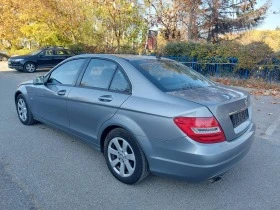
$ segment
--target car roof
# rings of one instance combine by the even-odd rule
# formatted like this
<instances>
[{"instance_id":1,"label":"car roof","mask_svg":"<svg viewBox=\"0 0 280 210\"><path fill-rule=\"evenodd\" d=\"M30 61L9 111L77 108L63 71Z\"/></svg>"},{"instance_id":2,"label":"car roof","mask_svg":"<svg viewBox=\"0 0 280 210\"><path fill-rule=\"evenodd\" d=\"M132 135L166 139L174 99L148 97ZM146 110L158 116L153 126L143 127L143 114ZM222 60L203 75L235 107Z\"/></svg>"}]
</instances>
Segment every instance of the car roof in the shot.
<instances>
[{"instance_id":1,"label":"car roof","mask_svg":"<svg viewBox=\"0 0 280 210\"><path fill-rule=\"evenodd\" d=\"M82 54L74 56L76 58L80 57L87 58L107 58L109 59L122 58L128 61L141 60L145 60L149 59L150 60L154 60L159 59L158 57L154 56L143 55L139 55L121 54ZM161 57L161 59L168 60L170 60L169 59Z\"/></svg>"},{"instance_id":2,"label":"car roof","mask_svg":"<svg viewBox=\"0 0 280 210\"><path fill-rule=\"evenodd\" d=\"M39 49L41 50L52 49L50 50L56 49L69 50L67 48L61 47L46 47Z\"/></svg>"}]
</instances>

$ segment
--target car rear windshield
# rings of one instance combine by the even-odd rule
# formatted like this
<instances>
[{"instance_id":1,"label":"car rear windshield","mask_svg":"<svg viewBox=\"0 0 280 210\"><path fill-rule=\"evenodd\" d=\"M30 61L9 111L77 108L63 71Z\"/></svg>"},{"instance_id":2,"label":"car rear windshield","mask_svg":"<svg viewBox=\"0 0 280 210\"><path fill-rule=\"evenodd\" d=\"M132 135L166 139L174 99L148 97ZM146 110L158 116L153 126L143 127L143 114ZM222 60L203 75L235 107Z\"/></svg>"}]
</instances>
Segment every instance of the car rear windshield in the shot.
<instances>
[{"instance_id":1,"label":"car rear windshield","mask_svg":"<svg viewBox=\"0 0 280 210\"><path fill-rule=\"evenodd\" d=\"M162 91L167 92L196 88L205 87L213 85L213 83L209 80L203 76L196 72L190 68L178 62L169 60L161 59L156 60L152 59L145 59L141 60L131 60L132 65L138 69L144 76Z\"/></svg>"}]
</instances>

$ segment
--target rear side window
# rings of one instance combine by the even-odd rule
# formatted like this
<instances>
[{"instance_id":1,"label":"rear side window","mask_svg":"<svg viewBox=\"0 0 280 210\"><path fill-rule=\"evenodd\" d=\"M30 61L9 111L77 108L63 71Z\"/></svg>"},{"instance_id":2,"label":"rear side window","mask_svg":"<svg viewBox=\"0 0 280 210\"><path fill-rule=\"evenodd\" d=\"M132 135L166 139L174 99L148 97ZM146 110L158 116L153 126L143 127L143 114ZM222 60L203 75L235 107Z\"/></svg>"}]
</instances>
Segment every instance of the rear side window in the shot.
<instances>
[{"instance_id":1,"label":"rear side window","mask_svg":"<svg viewBox=\"0 0 280 210\"><path fill-rule=\"evenodd\" d=\"M55 50L55 54L58 55L68 55L68 53L64 50Z\"/></svg>"},{"instance_id":2,"label":"rear side window","mask_svg":"<svg viewBox=\"0 0 280 210\"><path fill-rule=\"evenodd\" d=\"M74 53L73 52L69 50L65 50L66 54L69 55L74 55Z\"/></svg>"},{"instance_id":3,"label":"rear side window","mask_svg":"<svg viewBox=\"0 0 280 210\"><path fill-rule=\"evenodd\" d=\"M74 84L76 78L78 73L84 62L84 59L79 59L75 60L72 60L65 63L56 68L51 74L48 80L48 83L51 84L70 85Z\"/></svg>"},{"instance_id":4,"label":"rear side window","mask_svg":"<svg viewBox=\"0 0 280 210\"><path fill-rule=\"evenodd\" d=\"M105 60L97 59L92 59L89 64L85 72L80 85L82 86L93 87L97 88L108 89L113 76L117 68L117 64L113 62Z\"/></svg>"},{"instance_id":5,"label":"rear side window","mask_svg":"<svg viewBox=\"0 0 280 210\"><path fill-rule=\"evenodd\" d=\"M162 60L146 59L144 60L135 60L130 62L147 78L147 79L160 89L165 92L181 90L193 88L206 87L214 84L209 80L203 76L186 66L177 62L168 60Z\"/></svg>"},{"instance_id":6,"label":"rear side window","mask_svg":"<svg viewBox=\"0 0 280 210\"><path fill-rule=\"evenodd\" d=\"M58 55L65 55L63 56L69 55L73 55L73 53L71 51L67 50L55 50L55 54Z\"/></svg>"},{"instance_id":7,"label":"rear side window","mask_svg":"<svg viewBox=\"0 0 280 210\"><path fill-rule=\"evenodd\" d=\"M114 77L110 86L110 90L125 92L129 92L130 91L130 87L128 82L126 78L122 72L118 69L114 76Z\"/></svg>"}]
</instances>

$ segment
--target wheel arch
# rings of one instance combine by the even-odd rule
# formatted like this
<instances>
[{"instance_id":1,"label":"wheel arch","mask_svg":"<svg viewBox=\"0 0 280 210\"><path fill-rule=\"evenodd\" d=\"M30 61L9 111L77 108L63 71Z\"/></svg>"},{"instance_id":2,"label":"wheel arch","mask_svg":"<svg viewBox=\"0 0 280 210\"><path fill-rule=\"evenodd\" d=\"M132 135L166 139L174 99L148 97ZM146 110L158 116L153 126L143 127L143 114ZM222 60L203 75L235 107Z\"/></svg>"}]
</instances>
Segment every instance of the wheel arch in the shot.
<instances>
[{"instance_id":1,"label":"wheel arch","mask_svg":"<svg viewBox=\"0 0 280 210\"><path fill-rule=\"evenodd\" d=\"M145 133L140 126L135 121L130 118L126 116L115 115L115 116L108 121L103 124L99 131L98 137L99 141L100 151L104 153L104 145L105 139L108 133L114 129L117 128L121 128L127 131L132 135L133 135L136 140L142 149L147 158L148 158L149 154L151 150L151 146ZM125 124L121 124L118 122L126 122Z\"/></svg>"},{"instance_id":2,"label":"wheel arch","mask_svg":"<svg viewBox=\"0 0 280 210\"><path fill-rule=\"evenodd\" d=\"M26 60L28 61L24 62L24 66L25 65L28 63L33 63L37 68L37 62L33 60Z\"/></svg>"},{"instance_id":3,"label":"wheel arch","mask_svg":"<svg viewBox=\"0 0 280 210\"><path fill-rule=\"evenodd\" d=\"M99 140L100 138L100 150L103 154L104 150L104 145L106 137L109 133L110 132L115 129L118 128L122 128L121 126L117 125L111 125L109 126L104 129L103 130L101 134Z\"/></svg>"},{"instance_id":4,"label":"wheel arch","mask_svg":"<svg viewBox=\"0 0 280 210\"><path fill-rule=\"evenodd\" d=\"M15 93L14 98L16 104L17 97L21 94L23 95L23 93L19 90L18 89Z\"/></svg>"},{"instance_id":5,"label":"wheel arch","mask_svg":"<svg viewBox=\"0 0 280 210\"><path fill-rule=\"evenodd\" d=\"M22 94L24 98L28 101L27 92L27 90L25 86L24 85L20 85L16 91L14 95L14 99L16 103L16 100L18 96L18 95Z\"/></svg>"}]
</instances>

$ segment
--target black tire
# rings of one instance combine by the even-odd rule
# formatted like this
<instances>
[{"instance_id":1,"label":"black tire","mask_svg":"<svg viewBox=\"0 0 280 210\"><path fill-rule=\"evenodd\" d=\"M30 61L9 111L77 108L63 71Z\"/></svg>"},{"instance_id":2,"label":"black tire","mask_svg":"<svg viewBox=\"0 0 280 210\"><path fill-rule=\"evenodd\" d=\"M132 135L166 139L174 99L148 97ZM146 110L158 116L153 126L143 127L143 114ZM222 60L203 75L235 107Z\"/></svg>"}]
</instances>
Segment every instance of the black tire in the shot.
<instances>
[{"instance_id":1,"label":"black tire","mask_svg":"<svg viewBox=\"0 0 280 210\"><path fill-rule=\"evenodd\" d=\"M16 107L18 116L22 124L23 123L25 125L32 125L36 123L36 122L33 117L33 116L25 99L22 94L21 94L17 96L16 103ZM22 117L21 118L21 113L22 113L24 108L21 105L20 107L20 103L23 101L24 102L26 110L26 118Z\"/></svg>"},{"instance_id":2,"label":"black tire","mask_svg":"<svg viewBox=\"0 0 280 210\"><path fill-rule=\"evenodd\" d=\"M126 184L134 184L139 182L145 179L149 175L148 164L147 160L144 153L142 149L135 138L131 134L125 130L121 128L117 128L109 132L110 133L106 137L104 145L104 154L107 165L110 171L114 176L118 180ZM130 146L127 146L127 153L121 157L123 159L117 158L120 157L109 152L109 148L112 149L112 146L116 140L116 138L123 150L123 143L121 146L121 142L125 141ZM129 164L134 166L134 171L129 175L125 177L121 175L117 172L121 167L121 163L122 163L128 174L130 173L127 166L128 161ZM134 162L125 158L129 156L127 155L131 155L134 154L135 160ZM111 164L113 159L120 162L114 166L114 168ZM117 154L120 155L122 154Z\"/></svg>"},{"instance_id":3,"label":"black tire","mask_svg":"<svg viewBox=\"0 0 280 210\"><path fill-rule=\"evenodd\" d=\"M35 72L37 68L35 63L31 62L28 62L24 64L24 71L28 73L34 73Z\"/></svg>"}]
</instances>

